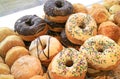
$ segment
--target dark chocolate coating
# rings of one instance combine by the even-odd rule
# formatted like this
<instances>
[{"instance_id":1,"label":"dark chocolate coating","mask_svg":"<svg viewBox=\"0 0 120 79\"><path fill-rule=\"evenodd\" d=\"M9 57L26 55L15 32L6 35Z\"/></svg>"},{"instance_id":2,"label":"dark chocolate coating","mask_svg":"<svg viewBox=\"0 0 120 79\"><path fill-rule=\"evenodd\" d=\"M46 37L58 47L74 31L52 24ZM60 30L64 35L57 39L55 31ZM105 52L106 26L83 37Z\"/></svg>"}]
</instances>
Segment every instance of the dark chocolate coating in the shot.
<instances>
[{"instance_id":1,"label":"dark chocolate coating","mask_svg":"<svg viewBox=\"0 0 120 79\"><path fill-rule=\"evenodd\" d=\"M47 0L45 4L44 5L44 10L45 14L47 14L49 16L65 16L73 13L73 7L71 3L66 0Z\"/></svg>"},{"instance_id":2,"label":"dark chocolate coating","mask_svg":"<svg viewBox=\"0 0 120 79\"><path fill-rule=\"evenodd\" d=\"M66 35L65 30L63 30L60 35L61 37L61 43L66 47L67 47L80 48L80 45L78 45L71 43L68 39Z\"/></svg>"},{"instance_id":3,"label":"dark chocolate coating","mask_svg":"<svg viewBox=\"0 0 120 79\"><path fill-rule=\"evenodd\" d=\"M29 35L33 35L38 33L44 29L47 23L41 18L35 15L28 15L24 16L18 19L16 22L14 27L16 32L17 32L22 35L26 36Z\"/></svg>"},{"instance_id":4,"label":"dark chocolate coating","mask_svg":"<svg viewBox=\"0 0 120 79\"><path fill-rule=\"evenodd\" d=\"M58 23L52 22L45 18L46 23L52 28L65 28L65 23Z\"/></svg>"},{"instance_id":5,"label":"dark chocolate coating","mask_svg":"<svg viewBox=\"0 0 120 79\"><path fill-rule=\"evenodd\" d=\"M56 32L49 30L48 30L46 34L47 35L53 36L53 37L57 36L61 36L60 35L61 32Z\"/></svg>"}]
</instances>

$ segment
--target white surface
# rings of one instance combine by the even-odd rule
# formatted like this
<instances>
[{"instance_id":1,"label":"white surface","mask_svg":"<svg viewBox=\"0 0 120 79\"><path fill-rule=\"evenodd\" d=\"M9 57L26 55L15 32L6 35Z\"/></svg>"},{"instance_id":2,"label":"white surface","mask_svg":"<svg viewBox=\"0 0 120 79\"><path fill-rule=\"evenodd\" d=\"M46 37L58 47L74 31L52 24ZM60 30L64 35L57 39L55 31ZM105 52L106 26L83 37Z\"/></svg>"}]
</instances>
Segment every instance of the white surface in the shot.
<instances>
[{"instance_id":1,"label":"white surface","mask_svg":"<svg viewBox=\"0 0 120 79\"><path fill-rule=\"evenodd\" d=\"M30 9L25 10L15 13L11 14L6 16L0 17L0 27L8 27L12 29L14 29L14 25L17 19L25 15L36 15L42 17L40 16L44 15L43 8L43 4L42 6L38 6ZM68 0L69 2L74 3L80 3L86 5L84 6L89 6L94 3L97 3L98 1L98 3L102 1L103 0Z\"/></svg>"}]
</instances>

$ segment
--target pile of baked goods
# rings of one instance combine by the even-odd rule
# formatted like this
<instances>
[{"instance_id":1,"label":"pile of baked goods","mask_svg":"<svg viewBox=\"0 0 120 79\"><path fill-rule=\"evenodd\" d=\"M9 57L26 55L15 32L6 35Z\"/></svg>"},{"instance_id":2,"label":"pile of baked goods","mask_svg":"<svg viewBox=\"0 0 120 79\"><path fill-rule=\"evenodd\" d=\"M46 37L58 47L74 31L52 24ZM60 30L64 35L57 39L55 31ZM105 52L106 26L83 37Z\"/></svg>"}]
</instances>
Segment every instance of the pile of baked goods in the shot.
<instances>
[{"instance_id":1,"label":"pile of baked goods","mask_svg":"<svg viewBox=\"0 0 120 79\"><path fill-rule=\"evenodd\" d=\"M72 4L66 0L47 0L43 7L45 15L44 17L39 17L36 15L26 15L18 19L15 23L14 30L10 29L7 27L1 27L0 30L0 79L120 79L120 26L120 0L104 0L102 5L97 3L88 8L83 5L84 4L76 3Z\"/></svg>"}]
</instances>

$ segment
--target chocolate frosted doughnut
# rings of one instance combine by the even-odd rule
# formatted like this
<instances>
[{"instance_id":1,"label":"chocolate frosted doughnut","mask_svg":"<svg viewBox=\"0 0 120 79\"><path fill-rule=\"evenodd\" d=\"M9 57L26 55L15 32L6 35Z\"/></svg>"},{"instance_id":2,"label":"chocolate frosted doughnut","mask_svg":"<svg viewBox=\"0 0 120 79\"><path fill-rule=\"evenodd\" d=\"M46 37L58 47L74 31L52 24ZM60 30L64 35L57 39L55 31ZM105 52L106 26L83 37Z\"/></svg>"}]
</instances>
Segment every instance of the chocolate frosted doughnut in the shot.
<instances>
[{"instance_id":1,"label":"chocolate frosted doughnut","mask_svg":"<svg viewBox=\"0 0 120 79\"><path fill-rule=\"evenodd\" d=\"M33 35L41 31L43 31L46 25L46 22L42 19L39 17L35 15L27 15L25 16L24 16L17 20L15 24L15 32L16 30L19 34L27 36L28 35Z\"/></svg>"},{"instance_id":2,"label":"chocolate frosted doughnut","mask_svg":"<svg viewBox=\"0 0 120 79\"><path fill-rule=\"evenodd\" d=\"M45 3L44 8L45 15L46 14L50 16L65 16L71 14L72 14L73 10L72 4L65 0L49 0Z\"/></svg>"},{"instance_id":3,"label":"chocolate frosted doughnut","mask_svg":"<svg viewBox=\"0 0 120 79\"><path fill-rule=\"evenodd\" d=\"M61 32L65 27L65 23L60 23L52 22L45 18L46 23L47 23L50 30L57 32Z\"/></svg>"}]
</instances>

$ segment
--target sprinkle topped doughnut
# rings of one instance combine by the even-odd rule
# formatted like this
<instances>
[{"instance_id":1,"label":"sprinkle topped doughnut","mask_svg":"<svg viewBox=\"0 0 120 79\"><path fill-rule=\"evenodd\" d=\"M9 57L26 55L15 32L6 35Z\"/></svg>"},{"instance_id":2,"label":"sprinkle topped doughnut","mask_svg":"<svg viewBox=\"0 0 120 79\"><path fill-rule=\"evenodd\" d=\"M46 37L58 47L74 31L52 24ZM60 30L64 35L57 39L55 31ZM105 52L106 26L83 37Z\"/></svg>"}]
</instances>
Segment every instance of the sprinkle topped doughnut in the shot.
<instances>
[{"instance_id":1,"label":"sprinkle topped doughnut","mask_svg":"<svg viewBox=\"0 0 120 79\"><path fill-rule=\"evenodd\" d=\"M120 46L116 44L113 40L105 36L101 35L97 35L97 36L92 37L85 41L85 43L83 45L82 47L81 45L80 52L84 53L87 58L88 62L93 68L101 70L110 70L117 66L120 60Z\"/></svg>"},{"instance_id":2,"label":"sprinkle topped doughnut","mask_svg":"<svg viewBox=\"0 0 120 79\"><path fill-rule=\"evenodd\" d=\"M65 29L67 37L72 43L81 45L81 43L82 45L84 41L93 36L97 34L97 26L95 21L90 15L83 13L75 13L77 14L72 14L69 18L66 23Z\"/></svg>"},{"instance_id":3,"label":"sprinkle topped doughnut","mask_svg":"<svg viewBox=\"0 0 120 79\"><path fill-rule=\"evenodd\" d=\"M80 54L80 52L72 48L67 48L63 49L60 53L57 54L49 66L48 70L51 78L54 79L84 79L87 69L87 62L85 57L82 57L84 56Z\"/></svg>"}]
</instances>

